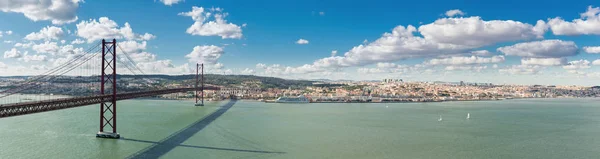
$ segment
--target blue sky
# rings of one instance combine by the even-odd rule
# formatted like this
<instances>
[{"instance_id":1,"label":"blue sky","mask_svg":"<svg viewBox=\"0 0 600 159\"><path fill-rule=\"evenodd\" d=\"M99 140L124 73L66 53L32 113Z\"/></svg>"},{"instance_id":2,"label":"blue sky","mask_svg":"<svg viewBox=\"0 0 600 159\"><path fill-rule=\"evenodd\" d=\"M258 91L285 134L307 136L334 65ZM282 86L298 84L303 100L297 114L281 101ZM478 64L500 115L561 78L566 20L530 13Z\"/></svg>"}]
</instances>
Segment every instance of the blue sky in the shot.
<instances>
[{"instance_id":1,"label":"blue sky","mask_svg":"<svg viewBox=\"0 0 600 159\"><path fill-rule=\"evenodd\" d=\"M134 1L105 0L101 1L55 0L19 1L0 5L0 29L2 33L0 47L0 71L4 75L19 75L40 73L79 53L76 48L88 48L92 43L86 43L102 38L116 38L131 45L121 45L137 58L138 66L150 73L181 74L190 73L195 62L205 62L210 73L249 74L297 79L316 79L320 78L364 80L395 78L417 81L459 81L526 84L597 85L600 76L600 46L600 25L599 2L590 0L570 1L463 1L459 2L426 0L406 2L388 0L354 1L330 0L279 1L273 0L247 1L221 0L217 1L201 0L172 1L176 4L158 0ZM125 23L129 24L134 34L130 35L98 29L103 27L118 30L125 27ZM202 12L198 14L203 20L194 20L192 14L193 7L202 7ZM99 22L102 16L117 26L109 26ZM297 44L300 39L308 40L308 44ZM481 50L489 51L481 54L472 53ZM77 38L85 43L72 43ZM32 45L25 48L17 43ZM585 18L581 13L590 13ZM448 15L452 9L456 14ZM400 31L394 35L393 30Z\"/></svg>"}]
</instances>

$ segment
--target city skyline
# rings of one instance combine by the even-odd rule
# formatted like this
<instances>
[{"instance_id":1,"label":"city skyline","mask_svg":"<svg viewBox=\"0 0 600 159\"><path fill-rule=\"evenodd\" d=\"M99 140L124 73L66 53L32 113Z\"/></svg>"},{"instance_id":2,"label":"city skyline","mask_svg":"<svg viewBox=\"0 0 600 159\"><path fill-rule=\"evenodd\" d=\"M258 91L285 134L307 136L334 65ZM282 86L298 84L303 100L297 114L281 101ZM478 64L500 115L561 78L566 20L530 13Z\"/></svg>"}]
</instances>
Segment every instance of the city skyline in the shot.
<instances>
[{"instance_id":1,"label":"city skyline","mask_svg":"<svg viewBox=\"0 0 600 159\"><path fill-rule=\"evenodd\" d=\"M501 84L529 84L594 86L600 77L600 3L591 1L540 3L533 1L520 3L518 8L507 2L503 4L474 2L461 4L445 2L430 6L431 2L422 2L407 4L391 1L371 1L367 4L347 3L340 1L305 1L289 2L267 1L263 3L232 1L194 1L170 0L130 2L111 1L43 0L48 3L17 1L0 4L0 18L12 23L0 23L0 51L3 55L0 61L2 76L39 74L80 54L103 38L109 39L116 38L125 52L129 53L140 68L149 74L192 74L195 63L206 63L208 73L243 74L280 77L290 79L376 80L389 78L413 81L462 81Z\"/></svg>"}]
</instances>

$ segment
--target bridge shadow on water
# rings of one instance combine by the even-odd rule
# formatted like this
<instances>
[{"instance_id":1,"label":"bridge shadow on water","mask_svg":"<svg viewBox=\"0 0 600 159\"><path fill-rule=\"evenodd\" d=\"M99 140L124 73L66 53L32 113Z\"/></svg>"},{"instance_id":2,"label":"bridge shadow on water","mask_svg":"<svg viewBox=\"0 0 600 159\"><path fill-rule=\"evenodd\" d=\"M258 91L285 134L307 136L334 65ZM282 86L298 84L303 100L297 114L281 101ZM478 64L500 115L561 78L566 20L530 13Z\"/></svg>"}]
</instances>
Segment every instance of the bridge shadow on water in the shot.
<instances>
[{"instance_id":1,"label":"bridge shadow on water","mask_svg":"<svg viewBox=\"0 0 600 159\"><path fill-rule=\"evenodd\" d=\"M228 151L243 152L259 153L278 154L282 154L286 152L263 151L259 150L247 150L241 149L223 148L203 146L183 145L182 143L198 132L202 130L212 122L222 115L229 109L237 102L234 98L214 112L202 119L177 132L158 142L142 140L122 138L121 140L150 143L155 144L142 150L128 157L129 158L137 159L138 158L142 159L151 158L158 158L162 156L175 148L179 146L184 147L218 150Z\"/></svg>"}]
</instances>

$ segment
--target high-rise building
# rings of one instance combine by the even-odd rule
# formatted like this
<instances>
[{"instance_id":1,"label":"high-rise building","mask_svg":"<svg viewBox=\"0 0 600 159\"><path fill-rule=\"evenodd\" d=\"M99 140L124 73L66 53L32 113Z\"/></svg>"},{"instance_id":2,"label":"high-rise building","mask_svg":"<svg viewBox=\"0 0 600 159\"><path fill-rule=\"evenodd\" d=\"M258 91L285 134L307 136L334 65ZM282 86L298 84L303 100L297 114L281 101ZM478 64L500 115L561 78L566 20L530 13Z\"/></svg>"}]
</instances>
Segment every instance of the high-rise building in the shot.
<instances>
[{"instance_id":1,"label":"high-rise building","mask_svg":"<svg viewBox=\"0 0 600 159\"><path fill-rule=\"evenodd\" d=\"M401 82L404 80L400 79L383 79L383 82L388 83Z\"/></svg>"}]
</instances>

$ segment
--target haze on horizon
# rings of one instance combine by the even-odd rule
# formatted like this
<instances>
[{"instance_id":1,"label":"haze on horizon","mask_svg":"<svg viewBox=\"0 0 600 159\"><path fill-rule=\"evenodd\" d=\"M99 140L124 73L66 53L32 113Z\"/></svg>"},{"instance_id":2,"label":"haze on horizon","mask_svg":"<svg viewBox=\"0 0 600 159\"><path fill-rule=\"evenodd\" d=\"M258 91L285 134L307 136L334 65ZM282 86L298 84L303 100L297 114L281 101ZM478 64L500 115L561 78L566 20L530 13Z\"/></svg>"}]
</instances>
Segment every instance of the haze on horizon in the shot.
<instances>
[{"instance_id":1,"label":"haze on horizon","mask_svg":"<svg viewBox=\"0 0 600 159\"><path fill-rule=\"evenodd\" d=\"M38 1L11 1L0 4L0 19L6 23L0 23L0 76L27 75L39 74L82 54L88 48L96 44L102 39L117 39L120 45L147 74L168 74L172 75L191 74L196 63L204 63L207 67L206 73L219 74L238 74L279 77L288 79L379 80L386 78L401 79L409 81L462 81L501 84L581 85L588 86L598 85L600 75L600 2L587 0L569 2L557 1L549 4L544 1L513 2L501 1L496 3L480 2L465 3L421 1L412 3L383 0L354 3L339 0L323 2L319 1L283 1L268 0L261 3L228 0L216 1L153 0L141 1L120 1L42 0ZM516 2L521 7L514 7Z\"/></svg>"}]
</instances>

